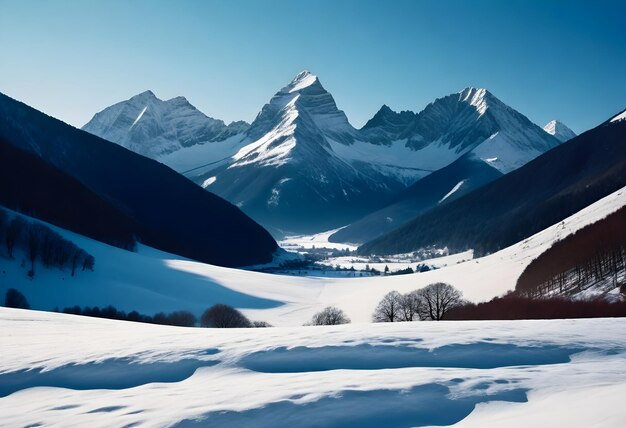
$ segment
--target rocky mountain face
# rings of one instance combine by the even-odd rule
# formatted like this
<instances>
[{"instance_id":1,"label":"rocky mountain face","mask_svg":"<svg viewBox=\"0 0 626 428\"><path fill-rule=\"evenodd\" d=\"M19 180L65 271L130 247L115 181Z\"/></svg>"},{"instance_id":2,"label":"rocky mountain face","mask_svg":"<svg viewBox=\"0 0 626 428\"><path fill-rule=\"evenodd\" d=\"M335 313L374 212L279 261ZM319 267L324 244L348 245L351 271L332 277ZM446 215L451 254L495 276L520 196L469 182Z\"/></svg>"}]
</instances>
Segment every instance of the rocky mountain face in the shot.
<instances>
[{"instance_id":1,"label":"rocky mountain face","mask_svg":"<svg viewBox=\"0 0 626 428\"><path fill-rule=\"evenodd\" d=\"M165 101L158 98L150 91L146 91L127 100L111 106L96 114L82 129L100 137L116 143L140 154L153 158L201 143L222 141L233 135L245 132L249 125L242 121L226 125L223 121L206 116L181 96Z\"/></svg>"}]
</instances>

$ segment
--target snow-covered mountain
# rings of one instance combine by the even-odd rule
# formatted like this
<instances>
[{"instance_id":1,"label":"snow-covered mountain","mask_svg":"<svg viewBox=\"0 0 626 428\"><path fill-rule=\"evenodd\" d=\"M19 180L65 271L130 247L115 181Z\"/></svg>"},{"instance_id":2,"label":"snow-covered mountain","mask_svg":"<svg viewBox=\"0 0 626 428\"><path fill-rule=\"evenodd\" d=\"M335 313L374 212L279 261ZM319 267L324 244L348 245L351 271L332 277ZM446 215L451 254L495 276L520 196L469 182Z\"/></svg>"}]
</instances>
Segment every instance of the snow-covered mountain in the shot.
<instances>
[{"instance_id":1,"label":"snow-covered mountain","mask_svg":"<svg viewBox=\"0 0 626 428\"><path fill-rule=\"evenodd\" d=\"M460 92L436 100L418 114L408 112L396 113L385 106L360 130L363 135L400 140L423 156L422 162L429 158L436 160L447 159L452 161L426 177L422 178L395 197L391 204L356 221L332 235L329 239L334 242L363 243L399 227L419 214L445 202L450 201L481 187L502 175L522 166L537 156L559 144L558 140L547 134L521 114L507 106L485 89L467 88Z\"/></svg>"},{"instance_id":2,"label":"snow-covered mountain","mask_svg":"<svg viewBox=\"0 0 626 428\"><path fill-rule=\"evenodd\" d=\"M436 100L419 113L409 127L398 136L407 140L406 144L419 152L429 149L439 157L444 157L455 160L465 153L471 152L479 158L503 173L507 173L521 166L546 151L558 145L559 141L543 132L541 128L534 124L523 115L505 104L484 88L467 88L459 92Z\"/></svg>"},{"instance_id":3,"label":"snow-covered mountain","mask_svg":"<svg viewBox=\"0 0 626 428\"><path fill-rule=\"evenodd\" d=\"M310 232L338 227L383 206L399 191L423 177L448 165L468 153L502 173L510 172L556 145L560 142L484 89L468 88L458 93L436 100L420 113L405 112L397 113L385 106L360 130L354 129L315 75L305 71L297 75L291 83L279 91L262 110L247 132L231 159L217 168L199 169L193 180L238 205L250 215L266 226L301 232Z\"/></svg>"},{"instance_id":4,"label":"snow-covered mountain","mask_svg":"<svg viewBox=\"0 0 626 428\"><path fill-rule=\"evenodd\" d=\"M200 168L188 176L211 191L230 200L262 224L274 230L301 231L312 232L340 226L357 218L387 202L393 195L427 172L412 166L412 162L385 146L359 142L359 132L351 126L343 112L338 109L331 94L326 91L317 76L305 71L296 76L289 84L276 93L262 109L246 133L245 138L233 146L234 152L230 159L216 168L212 165L204 169ZM397 147L409 156L413 150L407 147ZM381 154L376 157L372 149L378 150Z\"/></svg>"},{"instance_id":5,"label":"snow-covered mountain","mask_svg":"<svg viewBox=\"0 0 626 428\"><path fill-rule=\"evenodd\" d=\"M150 91L146 91L127 100L111 106L96 114L82 129L103 138L123 146L140 154L153 158L176 151L184 147L189 147L199 143L222 141L233 135L245 132L249 125L244 122L234 122L227 126L223 121L211 118L202 113L181 96L165 101L158 98Z\"/></svg>"},{"instance_id":6,"label":"snow-covered mountain","mask_svg":"<svg viewBox=\"0 0 626 428\"><path fill-rule=\"evenodd\" d=\"M316 76L304 70L272 97L247 129L213 120L211 129L197 138L196 125L212 120L196 111L166 109L172 101L161 101L148 92L99 113L84 129L115 141L131 149L152 157L182 173L204 188L226 198L269 229L305 233L332 229L349 223L389 203L396 194L420 179L468 154L503 173L510 172L547 150L558 145L559 141L484 89L469 88L436 100L419 113L407 111L397 113L384 105L362 129L355 129ZM164 127L165 120L151 118L149 111L156 117L187 118L192 138L181 141L176 132L155 132ZM177 122L167 129L179 129L185 122ZM211 144L192 144L200 141L216 141ZM168 114L156 114L165 109Z\"/></svg>"},{"instance_id":7,"label":"snow-covered mountain","mask_svg":"<svg viewBox=\"0 0 626 428\"><path fill-rule=\"evenodd\" d=\"M577 136L571 129L561 122L557 120L552 120L543 127L544 131L558 139L561 143L569 140Z\"/></svg>"}]
</instances>

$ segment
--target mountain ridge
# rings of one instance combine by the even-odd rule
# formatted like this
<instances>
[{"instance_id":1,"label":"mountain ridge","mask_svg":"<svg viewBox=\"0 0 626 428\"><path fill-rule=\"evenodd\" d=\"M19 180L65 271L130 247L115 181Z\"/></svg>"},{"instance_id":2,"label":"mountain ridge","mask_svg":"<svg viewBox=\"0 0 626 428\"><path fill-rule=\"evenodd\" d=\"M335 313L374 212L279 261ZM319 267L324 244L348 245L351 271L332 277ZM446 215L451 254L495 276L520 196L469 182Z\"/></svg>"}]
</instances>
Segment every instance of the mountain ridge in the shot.
<instances>
[{"instance_id":1,"label":"mountain ridge","mask_svg":"<svg viewBox=\"0 0 626 428\"><path fill-rule=\"evenodd\" d=\"M436 100L418 113L407 111L396 113L385 105L360 129L355 129L316 75L306 70L299 73L263 106L250 126L241 132L230 134L222 141L183 147L167 153L148 155L182 173L200 186L225 198L269 229L301 233L319 232L343 226L385 206L401 191L428 175L449 165L470 152L478 159L503 173L511 171L556 145L559 141L528 120L525 116L504 104L486 89L470 87ZM137 106L126 122L129 127L141 112Z\"/></svg>"},{"instance_id":2,"label":"mountain ridge","mask_svg":"<svg viewBox=\"0 0 626 428\"><path fill-rule=\"evenodd\" d=\"M230 136L244 132L249 125L243 121L231 122L228 126L221 120L207 116L190 103L183 95L166 100L161 100L149 89L126 100L114 104L95 114L93 118L86 124L81 129L141 154L152 158L198 144L225 140Z\"/></svg>"}]
</instances>

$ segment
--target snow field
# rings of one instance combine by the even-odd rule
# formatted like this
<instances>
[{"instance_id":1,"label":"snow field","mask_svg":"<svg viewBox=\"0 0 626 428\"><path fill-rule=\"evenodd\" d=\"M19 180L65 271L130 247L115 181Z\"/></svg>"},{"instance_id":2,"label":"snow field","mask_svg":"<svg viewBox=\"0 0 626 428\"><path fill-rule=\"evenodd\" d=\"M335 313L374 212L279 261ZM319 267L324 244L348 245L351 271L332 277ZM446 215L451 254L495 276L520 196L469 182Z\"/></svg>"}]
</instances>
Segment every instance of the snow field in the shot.
<instances>
[{"instance_id":1,"label":"snow field","mask_svg":"<svg viewBox=\"0 0 626 428\"><path fill-rule=\"evenodd\" d=\"M6 426L45 425L82 426L273 426L428 426L435 425L484 426L488 423L510 426L556 426L566 418L569 426L618 426L626 411L620 404L626 382L626 319L475 322L427 322L260 329L199 329L148 325L59 314L0 308L0 327L5 351L0 359L0 385L17 385L14 391L0 391L0 422ZM125 379L125 384L113 384L110 379Z\"/></svg>"}]
</instances>

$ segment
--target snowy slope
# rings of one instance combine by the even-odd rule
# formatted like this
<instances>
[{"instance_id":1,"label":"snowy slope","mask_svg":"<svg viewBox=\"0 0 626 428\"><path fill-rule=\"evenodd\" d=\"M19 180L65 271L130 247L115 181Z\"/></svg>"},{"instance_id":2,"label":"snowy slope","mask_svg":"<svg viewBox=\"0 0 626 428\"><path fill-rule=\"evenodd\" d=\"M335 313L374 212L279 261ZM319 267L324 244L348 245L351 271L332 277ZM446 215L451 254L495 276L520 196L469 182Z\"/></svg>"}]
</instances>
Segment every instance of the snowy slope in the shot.
<instances>
[{"instance_id":1,"label":"snowy slope","mask_svg":"<svg viewBox=\"0 0 626 428\"><path fill-rule=\"evenodd\" d=\"M626 391L626 321L618 319L476 322L433 322L286 328L209 330L148 325L47 313L0 308L0 329L3 333L3 351L0 367L0 424L8 426L140 426L353 427L398 427L442 425L475 426L518 426L621 427L626 413L621 402Z\"/></svg>"},{"instance_id":2,"label":"snowy slope","mask_svg":"<svg viewBox=\"0 0 626 428\"><path fill-rule=\"evenodd\" d=\"M557 120L552 120L546 124L543 128L548 134L552 135L561 142L565 142L577 136L571 129L561 122Z\"/></svg>"},{"instance_id":3,"label":"snowy slope","mask_svg":"<svg viewBox=\"0 0 626 428\"><path fill-rule=\"evenodd\" d=\"M224 140L231 136L244 133L248 126L245 122L234 122L227 126L223 121L211 118L200 112L184 98L180 96L166 101L157 98L153 92L146 91L129 99L111 106L96 114L82 129L107 140L114 142L138 153L153 158L199 144Z\"/></svg>"},{"instance_id":4,"label":"snowy slope","mask_svg":"<svg viewBox=\"0 0 626 428\"><path fill-rule=\"evenodd\" d=\"M13 263L3 263L3 280L0 284L0 296L10 287L17 288L25 294L34 309L49 309L76 305L103 306L109 303L124 311L136 310L150 315L158 311L190 310L198 316L208 307L216 303L226 303L240 308L252 319L266 321L278 326L302 325L315 313L330 304L344 310L353 322L369 322L375 306L387 292L395 290L405 293L438 281L448 282L463 291L465 298L474 302L487 300L513 289L519 276L525 267L555 241L617 210L626 204L626 189L621 189L563 221L521 242L489 256L418 274L383 277L351 278L299 277L275 275L218 267L188 260L142 246L137 253L128 252L58 229L66 237L96 257L95 273L87 272L78 279L59 271L39 269L35 281L29 280L19 262L19 256Z\"/></svg>"}]
</instances>

